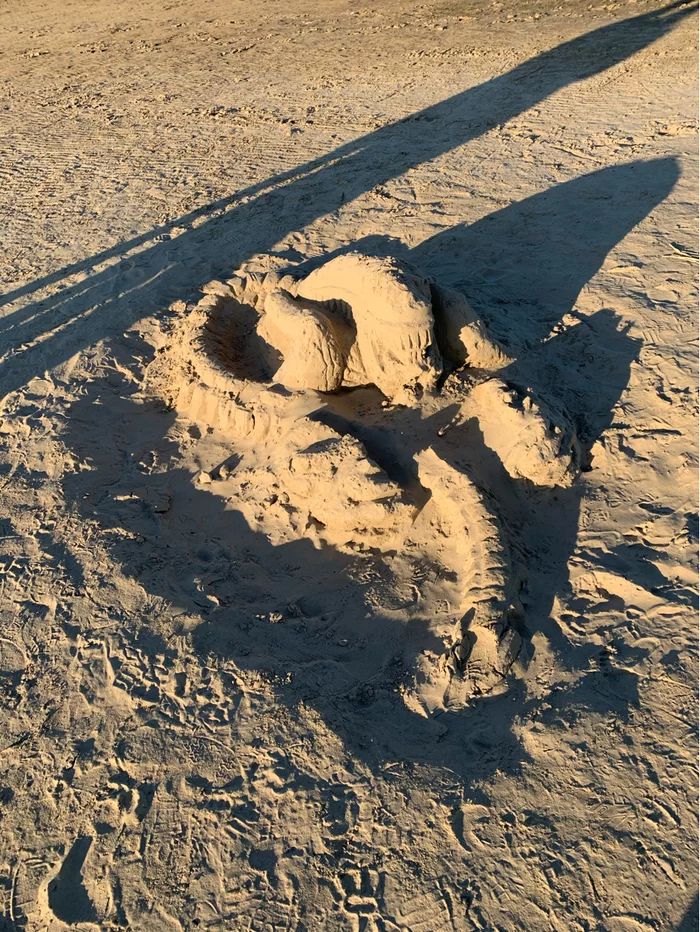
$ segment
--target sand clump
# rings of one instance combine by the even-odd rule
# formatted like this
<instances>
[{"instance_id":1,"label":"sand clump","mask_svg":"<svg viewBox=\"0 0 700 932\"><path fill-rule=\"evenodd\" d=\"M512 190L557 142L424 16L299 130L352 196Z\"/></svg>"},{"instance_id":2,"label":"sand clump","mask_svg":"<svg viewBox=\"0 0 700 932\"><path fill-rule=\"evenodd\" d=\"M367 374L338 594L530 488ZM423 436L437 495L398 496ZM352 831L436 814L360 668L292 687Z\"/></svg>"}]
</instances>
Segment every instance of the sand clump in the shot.
<instances>
[{"instance_id":1,"label":"sand clump","mask_svg":"<svg viewBox=\"0 0 700 932\"><path fill-rule=\"evenodd\" d=\"M341 550L397 545L406 536L418 509L397 483L392 482L368 456L362 444L350 435L342 436L310 417L301 417L285 433L270 435L269 441L251 449L238 468L217 485L219 494L236 497L237 506L252 528L263 525L268 538L275 544L304 537L310 538L316 546L331 545Z\"/></svg>"},{"instance_id":2,"label":"sand clump","mask_svg":"<svg viewBox=\"0 0 700 932\"><path fill-rule=\"evenodd\" d=\"M513 361L507 353L495 342L462 293L454 289L446 287L435 282L431 282L431 301L439 349L443 357L459 366L467 364L472 367L489 371L503 368Z\"/></svg>"},{"instance_id":3,"label":"sand clump","mask_svg":"<svg viewBox=\"0 0 700 932\"><path fill-rule=\"evenodd\" d=\"M516 479L527 479L537 486L569 486L580 472L580 446L573 428L564 414L555 410L528 390L499 379L489 379L475 386L463 406L461 416L475 417L482 432L485 445L496 454L510 476Z\"/></svg>"},{"instance_id":4,"label":"sand clump","mask_svg":"<svg viewBox=\"0 0 700 932\"><path fill-rule=\"evenodd\" d=\"M308 302L296 300L285 291L275 291L268 295L265 301L265 312L258 327L258 333L283 356L284 361L275 376L281 384L294 389L311 389L324 392L335 391L342 386L346 359L342 350L344 321L340 320L335 321L321 309Z\"/></svg>"},{"instance_id":5,"label":"sand clump","mask_svg":"<svg viewBox=\"0 0 700 932\"><path fill-rule=\"evenodd\" d=\"M429 281L415 269L394 259L382 259L351 253L333 259L317 268L298 285L297 293L300 297L313 300L341 318L340 327L344 329L338 345L345 349L345 367L340 384L349 387L374 384L391 400L412 400L435 388L443 368L435 337Z\"/></svg>"}]
</instances>

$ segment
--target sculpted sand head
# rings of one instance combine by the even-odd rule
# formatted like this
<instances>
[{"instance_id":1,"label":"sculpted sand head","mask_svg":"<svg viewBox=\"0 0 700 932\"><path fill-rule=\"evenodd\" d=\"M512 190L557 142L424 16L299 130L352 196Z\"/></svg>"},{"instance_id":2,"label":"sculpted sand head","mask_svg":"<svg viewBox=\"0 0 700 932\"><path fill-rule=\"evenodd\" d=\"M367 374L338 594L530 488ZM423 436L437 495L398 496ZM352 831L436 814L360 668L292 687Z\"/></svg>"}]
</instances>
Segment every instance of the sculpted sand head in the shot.
<instances>
[{"instance_id":1,"label":"sculpted sand head","mask_svg":"<svg viewBox=\"0 0 700 932\"><path fill-rule=\"evenodd\" d=\"M390 399L410 400L436 388L443 366L436 340L429 282L422 274L396 259L382 259L351 253L333 259L311 273L298 287L298 295L328 307L330 313L343 314L348 349L342 381L347 386L374 384Z\"/></svg>"}]
</instances>

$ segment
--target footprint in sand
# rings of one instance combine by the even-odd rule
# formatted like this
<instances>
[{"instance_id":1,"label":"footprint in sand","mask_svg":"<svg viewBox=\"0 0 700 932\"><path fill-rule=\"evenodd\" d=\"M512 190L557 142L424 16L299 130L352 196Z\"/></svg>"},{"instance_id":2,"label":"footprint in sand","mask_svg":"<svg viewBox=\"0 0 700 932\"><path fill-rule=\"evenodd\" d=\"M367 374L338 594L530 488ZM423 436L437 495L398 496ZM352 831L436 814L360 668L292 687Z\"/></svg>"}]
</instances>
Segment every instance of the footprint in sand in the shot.
<instances>
[{"instance_id":1,"label":"footprint in sand","mask_svg":"<svg viewBox=\"0 0 700 932\"><path fill-rule=\"evenodd\" d=\"M502 682L520 651L521 640L512 623L522 611L518 597L519 583L498 509L465 468L450 463L436 451L432 415L450 410L453 424L476 421L487 447L513 479L544 486L569 485L579 472L578 443L567 418L522 387L503 380L496 374L512 362L459 292L445 288L405 262L350 253L330 260L302 279L292 273L244 274L205 286L205 296L189 314L181 314L163 342L146 376L149 389L206 432L213 429L235 441L240 461L233 473L222 467L227 497L254 528L262 522L273 544L310 536L318 547L330 545L347 552L375 550L391 562L397 552L411 553L412 565L441 565L453 580L448 611L434 622L433 631L445 645L442 658L424 650L416 662L412 687L403 694L408 706L424 713L461 705ZM382 429L363 432L363 413L370 403L367 386L380 390L387 419ZM402 459L412 461L412 468L388 468ZM412 429L391 431L392 419Z\"/></svg>"},{"instance_id":2,"label":"footprint in sand","mask_svg":"<svg viewBox=\"0 0 700 932\"><path fill-rule=\"evenodd\" d=\"M95 905L88 894L83 879L83 867L93 841L92 836L79 836L69 850L56 876L48 885L48 906L56 918L68 924L89 923L96 923L99 917Z\"/></svg>"}]
</instances>

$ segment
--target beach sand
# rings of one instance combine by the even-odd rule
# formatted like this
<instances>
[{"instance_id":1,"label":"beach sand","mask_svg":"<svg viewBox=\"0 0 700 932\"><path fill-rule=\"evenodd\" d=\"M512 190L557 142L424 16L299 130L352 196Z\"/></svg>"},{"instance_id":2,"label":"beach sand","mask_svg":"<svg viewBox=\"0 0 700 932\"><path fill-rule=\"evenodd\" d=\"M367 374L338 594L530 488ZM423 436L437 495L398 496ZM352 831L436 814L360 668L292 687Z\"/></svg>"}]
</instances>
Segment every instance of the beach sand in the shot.
<instances>
[{"instance_id":1,"label":"beach sand","mask_svg":"<svg viewBox=\"0 0 700 932\"><path fill-rule=\"evenodd\" d=\"M179 930L661 932L697 928L697 17L692 4L493 2L339 2L29 2L0 5L2 276L0 328L0 930Z\"/></svg>"}]
</instances>

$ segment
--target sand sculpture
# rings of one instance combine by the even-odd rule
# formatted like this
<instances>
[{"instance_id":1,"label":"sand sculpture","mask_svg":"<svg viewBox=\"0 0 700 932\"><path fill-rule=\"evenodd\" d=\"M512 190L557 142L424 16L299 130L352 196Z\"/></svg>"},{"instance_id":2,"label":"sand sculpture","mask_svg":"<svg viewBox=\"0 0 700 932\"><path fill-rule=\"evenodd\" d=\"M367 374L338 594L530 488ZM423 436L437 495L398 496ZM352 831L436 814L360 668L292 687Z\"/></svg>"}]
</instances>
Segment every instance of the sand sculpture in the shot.
<instances>
[{"instance_id":1,"label":"sand sculpture","mask_svg":"<svg viewBox=\"0 0 700 932\"><path fill-rule=\"evenodd\" d=\"M512 362L460 292L440 285L405 262L350 253L332 259L302 278L286 273L242 274L206 285L204 299L178 322L149 370L148 383L184 417L236 439L236 449L247 451L233 478L238 506L245 516L263 507L277 522L277 541L306 536L338 548L374 547L384 552L406 540L429 551L437 538L451 541L449 550L458 582L457 608L441 661L417 660L414 695L407 700L432 710L465 702L502 681L519 653L520 638L512 624L521 610L506 536L496 509L468 473L448 464L430 447L416 452L414 471L429 500L420 504L378 467L350 429L344 435L315 417L318 407L344 390L371 385L381 390L387 406L423 407L427 399L439 397L439 386L449 372L467 366L474 377L461 397L459 418L477 420L485 443L513 479L546 486L571 484L578 471L578 444L565 415L551 410L529 390L509 384L497 374Z\"/></svg>"}]
</instances>

